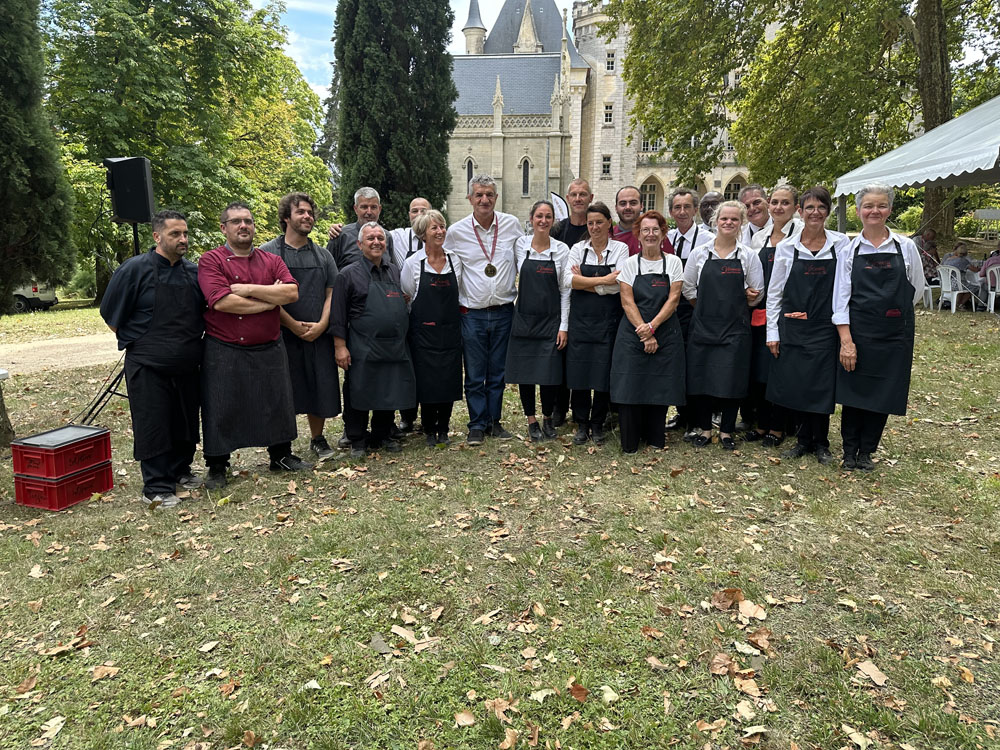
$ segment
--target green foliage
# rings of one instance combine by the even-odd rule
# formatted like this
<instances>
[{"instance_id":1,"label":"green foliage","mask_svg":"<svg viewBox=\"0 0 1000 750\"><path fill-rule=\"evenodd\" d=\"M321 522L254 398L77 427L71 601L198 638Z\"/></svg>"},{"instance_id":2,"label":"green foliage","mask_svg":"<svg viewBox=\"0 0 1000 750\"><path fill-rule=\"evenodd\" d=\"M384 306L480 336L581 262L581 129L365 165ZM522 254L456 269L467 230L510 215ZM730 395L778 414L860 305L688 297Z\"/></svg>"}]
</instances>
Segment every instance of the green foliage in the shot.
<instances>
[{"instance_id":1,"label":"green foliage","mask_svg":"<svg viewBox=\"0 0 1000 750\"><path fill-rule=\"evenodd\" d=\"M177 209L187 214L193 249L204 250L219 244L218 215L225 203L239 199L248 202L259 216L261 241L278 233L275 206L280 195L291 186L317 193L321 202L329 203L329 174L322 178L311 153L319 120L320 102L282 49L286 37L276 4L254 11L247 0L107 0L79 3L74 0L54 0L49 31L51 68L51 111L68 137L65 158L77 164L77 193L93 190L76 220L75 235L87 238L80 251L96 259L99 296L113 266L131 254L131 233L109 227L98 181L101 159L110 156L145 156L150 159L157 206ZM309 176L308 186L292 184L298 176ZM144 229L143 245L151 239Z\"/></svg>"},{"instance_id":2,"label":"green foliage","mask_svg":"<svg viewBox=\"0 0 1000 750\"><path fill-rule=\"evenodd\" d=\"M0 205L3 209L0 224L0 313L7 311L12 302L11 290L34 279L57 284L66 279L72 269L73 247L68 229L72 197L59 161L57 144L41 105L43 74L42 40L38 28L39 0L5 0L0 9L0 58L3 62L3 75L0 79Z\"/></svg>"},{"instance_id":3,"label":"green foliage","mask_svg":"<svg viewBox=\"0 0 1000 750\"><path fill-rule=\"evenodd\" d=\"M964 237L969 238L976 237L981 228L981 222L974 218L973 212L969 212L956 218L955 225L955 235L958 237Z\"/></svg>"},{"instance_id":4,"label":"green foliage","mask_svg":"<svg viewBox=\"0 0 1000 750\"><path fill-rule=\"evenodd\" d=\"M408 203L415 195L423 195L434 205L441 205L450 190L450 174L447 167L448 139L457 119L453 104L458 94L451 77L452 59L446 50L454 14L445 0L421 0L404 4L389 0L338 0L335 51L337 69L351 72L341 79L337 156L341 171L340 206L349 213L355 188L368 184L380 192L383 205L382 221L388 226L406 226Z\"/></svg>"},{"instance_id":5,"label":"green foliage","mask_svg":"<svg viewBox=\"0 0 1000 750\"><path fill-rule=\"evenodd\" d=\"M923 213L923 206L914 204L900 212L896 212L894 223L900 229L910 233L915 232L921 228Z\"/></svg>"}]
</instances>

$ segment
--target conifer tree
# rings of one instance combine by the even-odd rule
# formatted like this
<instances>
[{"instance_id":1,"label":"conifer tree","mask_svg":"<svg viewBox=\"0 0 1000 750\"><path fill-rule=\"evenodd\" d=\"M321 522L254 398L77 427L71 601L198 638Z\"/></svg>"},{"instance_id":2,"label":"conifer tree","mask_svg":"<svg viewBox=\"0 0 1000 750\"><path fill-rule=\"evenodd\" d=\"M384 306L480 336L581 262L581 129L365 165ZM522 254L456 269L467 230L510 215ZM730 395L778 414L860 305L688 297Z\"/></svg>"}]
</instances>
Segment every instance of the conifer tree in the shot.
<instances>
[{"instance_id":1,"label":"conifer tree","mask_svg":"<svg viewBox=\"0 0 1000 750\"><path fill-rule=\"evenodd\" d=\"M60 161L56 140L42 109L43 54L38 24L39 0L5 0L0 6L0 36L4 73L0 80L0 255L0 313L8 310L13 304L13 289L32 280L53 283L65 281L73 271L73 246L69 239L71 195Z\"/></svg>"},{"instance_id":2,"label":"conifer tree","mask_svg":"<svg viewBox=\"0 0 1000 750\"><path fill-rule=\"evenodd\" d=\"M409 200L420 194L439 207L451 188L447 162L448 140L456 120L454 102L458 94L451 76L452 63L446 49L454 14L445 0L416 0L404 4L391 0L338 0L335 39L336 64L340 74L338 161L340 168L340 201L348 217L355 189L366 184L379 191L383 205L382 222L387 226L406 226Z\"/></svg>"}]
</instances>

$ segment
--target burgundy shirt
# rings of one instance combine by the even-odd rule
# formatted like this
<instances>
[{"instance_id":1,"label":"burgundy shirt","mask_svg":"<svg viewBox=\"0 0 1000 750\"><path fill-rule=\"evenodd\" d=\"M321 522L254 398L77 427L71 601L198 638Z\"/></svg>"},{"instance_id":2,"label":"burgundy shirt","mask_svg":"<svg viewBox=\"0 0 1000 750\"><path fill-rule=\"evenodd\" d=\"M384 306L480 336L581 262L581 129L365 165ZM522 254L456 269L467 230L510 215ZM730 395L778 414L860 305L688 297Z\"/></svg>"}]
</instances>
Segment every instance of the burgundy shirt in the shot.
<instances>
[{"instance_id":1,"label":"burgundy shirt","mask_svg":"<svg viewBox=\"0 0 1000 750\"><path fill-rule=\"evenodd\" d=\"M280 336L280 308L253 314L236 314L215 310L216 303L231 292L230 285L240 283L266 285L272 285L278 279L284 283L297 284L284 262L279 256L255 248L248 256L242 257L233 254L229 248L224 245L202 254L198 264L198 282L208 306L204 316L206 334L224 342L243 346L258 345L274 341Z\"/></svg>"},{"instance_id":2,"label":"burgundy shirt","mask_svg":"<svg viewBox=\"0 0 1000 750\"><path fill-rule=\"evenodd\" d=\"M611 238L629 245L629 255L633 256L641 253L641 243L632 230L622 230L617 224L612 227ZM661 252L665 254L674 254L674 249L668 238L665 235L661 245Z\"/></svg>"}]
</instances>

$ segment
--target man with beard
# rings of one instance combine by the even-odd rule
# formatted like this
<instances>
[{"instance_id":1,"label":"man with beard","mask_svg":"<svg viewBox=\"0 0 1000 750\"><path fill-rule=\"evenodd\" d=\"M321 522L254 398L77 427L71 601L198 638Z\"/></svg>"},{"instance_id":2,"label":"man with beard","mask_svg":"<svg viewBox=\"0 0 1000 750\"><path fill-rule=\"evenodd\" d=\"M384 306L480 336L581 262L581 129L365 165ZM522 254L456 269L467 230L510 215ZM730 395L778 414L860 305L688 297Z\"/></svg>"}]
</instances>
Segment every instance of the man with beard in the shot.
<instances>
[{"instance_id":1,"label":"man with beard","mask_svg":"<svg viewBox=\"0 0 1000 750\"><path fill-rule=\"evenodd\" d=\"M767 208L768 204L768 196L766 191L760 184L751 184L742 188L738 195L738 200L746 207L748 223L744 226L740 242L750 248L752 237L759 232L770 229L771 221Z\"/></svg>"},{"instance_id":2,"label":"man with beard","mask_svg":"<svg viewBox=\"0 0 1000 750\"><path fill-rule=\"evenodd\" d=\"M202 380L205 460L208 467L205 485L209 490L226 486L231 451L244 447L268 446L271 471L311 470L312 466L293 455L291 445L297 434L293 399L287 359L281 337L280 307L298 301L298 285L283 261L276 255L253 248L255 225L249 206L241 202L232 202L223 210L220 221L226 244L202 254L198 267L198 280L208 306L205 316L205 350L202 367Z\"/></svg>"},{"instance_id":3,"label":"man with beard","mask_svg":"<svg viewBox=\"0 0 1000 750\"><path fill-rule=\"evenodd\" d=\"M629 256L636 255L641 252L640 241L633 228L642 212L639 190L633 186L625 186L616 193L615 206L619 221L612 229L612 239L625 243L629 248ZM661 252L673 255L674 251L669 239L665 236L661 243Z\"/></svg>"},{"instance_id":4,"label":"man with beard","mask_svg":"<svg viewBox=\"0 0 1000 750\"><path fill-rule=\"evenodd\" d=\"M188 228L184 214L166 209L151 218L155 247L146 254L129 259L113 274L100 307L101 315L117 337L119 349L125 349L125 375L133 424L134 458L140 461L144 501L169 508L180 502L176 494L178 485L191 490L201 484L191 473L191 465L199 435L199 367L201 363L205 300L198 284L198 267L183 257L188 251Z\"/></svg>"},{"instance_id":5,"label":"man with beard","mask_svg":"<svg viewBox=\"0 0 1000 750\"><path fill-rule=\"evenodd\" d=\"M325 420L339 414L341 410L338 373L334 358L333 340L328 330L333 286L338 270L331 254L324 248L316 245L309 237L315 222L315 203L308 194L299 192L286 195L278 203L278 217L285 234L261 246L261 250L273 253L283 260L298 284L298 301L281 307L280 314L283 341L287 355L296 414L306 414L311 434L310 450L320 459L328 459L334 455L323 433Z\"/></svg>"}]
</instances>

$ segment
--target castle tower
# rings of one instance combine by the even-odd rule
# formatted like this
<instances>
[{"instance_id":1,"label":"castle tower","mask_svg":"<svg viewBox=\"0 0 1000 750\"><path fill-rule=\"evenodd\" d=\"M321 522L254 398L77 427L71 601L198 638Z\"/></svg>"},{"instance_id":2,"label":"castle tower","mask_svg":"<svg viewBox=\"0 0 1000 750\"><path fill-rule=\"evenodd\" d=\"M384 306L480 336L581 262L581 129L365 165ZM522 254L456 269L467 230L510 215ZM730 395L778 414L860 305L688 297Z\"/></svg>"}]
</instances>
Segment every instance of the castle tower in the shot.
<instances>
[{"instance_id":1,"label":"castle tower","mask_svg":"<svg viewBox=\"0 0 1000 750\"><path fill-rule=\"evenodd\" d=\"M470 0L470 9L468 19L463 29L466 41L466 54L471 55L479 55L483 54L485 41L486 29L481 19L478 0Z\"/></svg>"}]
</instances>

